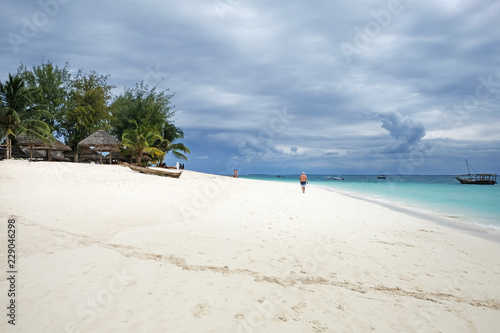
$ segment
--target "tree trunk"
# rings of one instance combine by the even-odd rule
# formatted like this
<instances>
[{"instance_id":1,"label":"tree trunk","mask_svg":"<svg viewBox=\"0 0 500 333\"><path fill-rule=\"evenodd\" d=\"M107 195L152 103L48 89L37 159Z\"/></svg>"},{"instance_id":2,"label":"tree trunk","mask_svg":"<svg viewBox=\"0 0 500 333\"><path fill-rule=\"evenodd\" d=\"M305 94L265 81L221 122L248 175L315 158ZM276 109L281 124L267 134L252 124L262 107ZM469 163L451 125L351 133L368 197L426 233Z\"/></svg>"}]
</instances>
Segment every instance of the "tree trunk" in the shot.
<instances>
[{"instance_id":1,"label":"tree trunk","mask_svg":"<svg viewBox=\"0 0 500 333\"><path fill-rule=\"evenodd\" d=\"M164 157L161 157L159 161L157 162L157 166L161 166L164 162Z\"/></svg>"},{"instance_id":2,"label":"tree trunk","mask_svg":"<svg viewBox=\"0 0 500 333\"><path fill-rule=\"evenodd\" d=\"M11 158L12 154L11 144L11 140L7 134L6 141L7 148L6 151L6 158L9 159Z\"/></svg>"}]
</instances>

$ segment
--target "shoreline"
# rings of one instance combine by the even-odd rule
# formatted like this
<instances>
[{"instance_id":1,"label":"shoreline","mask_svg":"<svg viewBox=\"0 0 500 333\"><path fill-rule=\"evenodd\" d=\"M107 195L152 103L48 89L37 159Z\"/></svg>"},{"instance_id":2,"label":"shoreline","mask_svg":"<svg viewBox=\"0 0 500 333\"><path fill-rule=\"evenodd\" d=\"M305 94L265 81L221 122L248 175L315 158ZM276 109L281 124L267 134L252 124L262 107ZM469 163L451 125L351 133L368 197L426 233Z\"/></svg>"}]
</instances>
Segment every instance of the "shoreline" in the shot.
<instances>
[{"instance_id":1,"label":"shoreline","mask_svg":"<svg viewBox=\"0 0 500 333\"><path fill-rule=\"evenodd\" d=\"M391 199L381 198L358 192L336 189L319 185L311 185L325 190L335 192L360 200L375 203L390 209L408 214L418 218L426 219L440 225L454 228L475 236L484 238L495 242L500 243L500 227L478 223L465 218L456 217L450 216L438 211L428 209L422 206L415 206L392 200Z\"/></svg>"},{"instance_id":2,"label":"shoreline","mask_svg":"<svg viewBox=\"0 0 500 333\"><path fill-rule=\"evenodd\" d=\"M0 322L0 330L12 333L14 328L26 331L97 332L126 331L156 332L163 331L293 332L366 331L398 332L402 331L489 332L500 327L500 244L432 221L428 216L417 215L311 185L303 195L298 185L213 175L185 170L179 179L140 174L122 166L47 162L1 161L0 166L0 219L5 220L14 215L19 230L16 249L20 252L16 327L7 324L7 318ZM7 305L8 280L0 279L0 302ZM6 248L7 232L4 227L0 231L0 247ZM7 259L2 251L0 269L6 270Z\"/></svg>"},{"instance_id":3,"label":"shoreline","mask_svg":"<svg viewBox=\"0 0 500 333\"><path fill-rule=\"evenodd\" d=\"M432 208L428 208L424 202L415 201L411 203L395 198L384 197L384 194L376 194L359 191L355 189L348 189L332 187L322 184L315 183L308 186L316 187L347 195L357 199L363 200L376 203L386 207L398 210L399 209L423 218L433 219L437 223L446 225L468 232L482 236L495 241L500 242L500 226L491 223L491 217L486 220L478 222L474 216L461 214L453 215L442 209ZM291 181L278 181L270 179L258 179L258 180L267 181L275 183L295 183ZM253 177L253 175L248 176L243 176L243 178L248 177ZM429 176L427 175L416 175L419 176ZM435 175L439 177L444 175ZM262 176L270 176L268 175L259 175ZM360 175L363 176L371 176L369 175ZM245 178L252 179L256 180L255 178Z\"/></svg>"}]
</instances>

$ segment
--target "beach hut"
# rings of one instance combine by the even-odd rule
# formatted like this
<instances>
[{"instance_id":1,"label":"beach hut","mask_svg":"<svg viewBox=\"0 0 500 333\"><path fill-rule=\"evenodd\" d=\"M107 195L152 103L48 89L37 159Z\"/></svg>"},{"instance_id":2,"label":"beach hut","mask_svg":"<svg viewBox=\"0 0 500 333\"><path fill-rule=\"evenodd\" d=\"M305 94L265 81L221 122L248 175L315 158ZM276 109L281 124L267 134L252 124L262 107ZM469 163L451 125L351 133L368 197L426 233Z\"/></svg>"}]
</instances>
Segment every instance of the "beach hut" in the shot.
<instances>
[{"instance_id":1,"label":"beach hut","mask_svg":"<svg viewBox=\"0 0 500 333\"><path fill-rule=\"evenodd\" d=\"M16 138L16 145L22 147L27 147L29 148L30 156L30 160L34 159L33 158L33 150L44 150L49 149L50 145L50 142L48 138L46 141L42 141L41 139L28 136L24 135L18 135Z\"/></svg>"},{"instance_id":2,"label":"beach hut","mask_svg":"<svg viewBox=\"0 0 500 333\"><path fill-rule=\"evenodd\" d=\"M9 157L9 155L8 153L10 148L9 144L8 146L5 140L2 142L0 142L0 160L3 160L5 155L5 158Z\"/></svg>"},{"instance_id":3,"label":"beach hut","mask_svg":"<svg viewBox=\"0 0 500 333\"><path fill-rule=\"evenodd\" d=\"M60 161L69 161L69 159L68 159L61 154L65 151L71 151L72 149L68 146L64 144L60 141L56 139L55 141L51 143L50 147L47 150L48 161L49 160L53 158Z\"/></svg>"},{"instance_id":4,"label":"beach hut","mask_svg":"<svg viewBox=\"0 0 500 333\"><path fill-rule=\"evenodd\" d=\"M119 152L119 149L122 145L120 141L105 131L103 130L99 130L92 134L83 140L79 142L77 146L82 149L89 148L93 150L98 151L100 155L100 162L102 165L102 152L109 152L110 165L112 161L112 152ZM76 157L76 162L78 162L78 151Z\"/></svg>"},{"instance_id":5,"label":"beach hut","mask_svg":"<svg viewBox=\"0 0 500 333\"><path fill-rule=\"evenodd\" d=\"M29 147L30 155L30 160L32 160L34 151L46 151L46 155L48 160L52 160L52 152L54 152L54 155L57 160L66 160L62 154L63 151L71 151L72 149L60 141L56 139L49 140L49 139L45 142L40 139L21 135L17 137L17 145L21 147ZM44 157L40 152L36 158L42 158Z\"/></svg>"}]
</instances>

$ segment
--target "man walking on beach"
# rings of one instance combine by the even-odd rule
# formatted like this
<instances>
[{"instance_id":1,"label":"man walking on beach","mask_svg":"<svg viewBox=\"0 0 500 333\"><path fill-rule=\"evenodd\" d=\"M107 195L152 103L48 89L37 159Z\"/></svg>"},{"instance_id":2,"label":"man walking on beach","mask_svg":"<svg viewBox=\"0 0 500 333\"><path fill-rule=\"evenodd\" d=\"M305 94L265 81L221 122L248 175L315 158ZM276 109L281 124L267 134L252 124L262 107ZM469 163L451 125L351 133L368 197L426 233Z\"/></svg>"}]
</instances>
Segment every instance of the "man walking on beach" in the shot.
<instances>
[{"instance_id":1,"label":"man walking on beach","mask_svg":"<svg viewBox=\"0 0 500 333\"><path fill-rule=\"evenodd\" d=\"M308 180L306 174L305 176L305 172L301 172L303 173L300 176L300 182L303 194L304 192L305 194L305 189L307 183L308 185Z\"/></svg>"}]
</instances>

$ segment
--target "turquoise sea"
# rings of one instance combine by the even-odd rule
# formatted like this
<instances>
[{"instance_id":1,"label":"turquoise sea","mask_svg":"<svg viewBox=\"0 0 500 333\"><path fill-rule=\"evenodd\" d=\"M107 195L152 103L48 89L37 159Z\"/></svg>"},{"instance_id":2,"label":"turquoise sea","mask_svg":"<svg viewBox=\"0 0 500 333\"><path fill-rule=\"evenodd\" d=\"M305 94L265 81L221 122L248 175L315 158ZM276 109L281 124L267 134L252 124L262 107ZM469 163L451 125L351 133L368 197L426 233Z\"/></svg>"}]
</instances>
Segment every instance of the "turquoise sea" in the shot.
<instances>
[{"instance_id":1,"label":"turquoise sea","mask_svg":"<svg viewBox=\"0 0 500 333\"><path fill-rule=\"evenodd\" d=\"M450 217L457 221L500 231L500 185L461 185L453 176L421 175L388 175L386 180L377 179L377 175L343 175L344 180L325 179L326 175L308 175L309 185L314 185L349 193L353 195L358 195L379 201L388 201L413 210L420 210L431 211L445 217ZM299 175L249 175L240 177L270 181L289 182L298 184Z\"/></svg>"}]
</instances>

